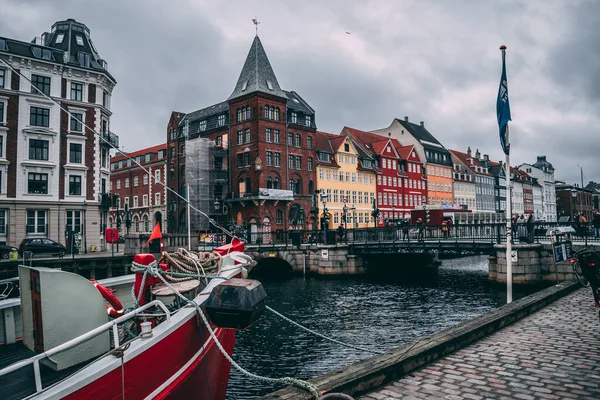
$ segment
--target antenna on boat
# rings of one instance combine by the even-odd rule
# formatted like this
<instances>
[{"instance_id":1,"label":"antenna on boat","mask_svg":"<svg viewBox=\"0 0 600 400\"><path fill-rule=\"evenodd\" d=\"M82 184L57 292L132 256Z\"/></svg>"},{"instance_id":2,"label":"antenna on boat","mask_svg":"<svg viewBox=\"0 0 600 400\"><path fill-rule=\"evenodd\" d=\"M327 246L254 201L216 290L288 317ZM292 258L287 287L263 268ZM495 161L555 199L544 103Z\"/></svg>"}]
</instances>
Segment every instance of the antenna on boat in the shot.
<instances>
[{"instance_id":1,"label":"antenna on boat","mask_svg":"<svg viewBox=\"0 0 600 400\"><path fill-rule=\"evenodd\" d=\"M206 217L210 224L221 230L226 234L233 237L233 234L208 215L199 209L191 205L186 198L167 186L166 184L156 179L150 171L143 166L134 158L123 152L123 150L112 144L98 132L87 125L85 121L80 121L85 128L94 133L94 135L98 136L101 141L107 144L113 149L119 152L129 160L139 167L148 175L150 180L154 179L155 182L163 186L166 190L174 195L188 204L188 207ZM70 117L78 119L66 108L61 105L58 101L44 93L35 86L30 79L17 70L10 64L0 57L0 62L7 66L11 71L23 78L40 94L47 99L58 105L58 107Z\"/></svg>"}]
</instances>

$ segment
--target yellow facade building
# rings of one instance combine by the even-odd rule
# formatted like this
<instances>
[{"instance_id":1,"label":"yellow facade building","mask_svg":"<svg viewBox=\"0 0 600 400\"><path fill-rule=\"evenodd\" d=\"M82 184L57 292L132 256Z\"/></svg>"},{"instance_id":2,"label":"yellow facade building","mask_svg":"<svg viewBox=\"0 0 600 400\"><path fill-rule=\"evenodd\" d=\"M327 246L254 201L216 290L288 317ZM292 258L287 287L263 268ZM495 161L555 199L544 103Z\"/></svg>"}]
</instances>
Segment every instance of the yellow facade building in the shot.
<instances>
[{"instance_id":1,"label":"yellow facade building","mask_svg":"<svg viewBox=\"0 0 600 400\"><path fill-rule=\"evenodd\" d=\"M376 177L374 160L364 148L350 137L317 132L316 139L317 163L317 188L320 192L319 205L320 226L322 230L324 219L324 208L327 208L327 229L335 229L341 225L348 229L373 227L373 219L371 214L373 210L373 204L376 191Z\"/></svg>"}]
</instances>

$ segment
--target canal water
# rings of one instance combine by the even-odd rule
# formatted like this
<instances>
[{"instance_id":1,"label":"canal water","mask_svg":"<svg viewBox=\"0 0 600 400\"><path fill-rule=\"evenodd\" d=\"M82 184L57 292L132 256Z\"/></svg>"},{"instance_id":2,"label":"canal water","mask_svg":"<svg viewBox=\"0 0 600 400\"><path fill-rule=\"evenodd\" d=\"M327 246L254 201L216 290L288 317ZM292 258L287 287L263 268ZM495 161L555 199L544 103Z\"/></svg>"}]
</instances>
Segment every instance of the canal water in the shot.
<instances>
[{"instance_id":1,"label":"canal water","mask_svg":"<svg viewBox=\"0 0 600 400\"><path fill-rule=\"evenodd\" d=\"M483 314L506 303L505 289L487 283L488 264L486 255L444 260L436 272L418 276L389 276L381 272L373 275L332 279L296 276L274 279L260 278L268 295L267 305L288 317L312 329L345 342L376 349L389 350ZM289 324L270 313L266 312L250 329L238 332L233 358L248 371L264 376L309 379L367 358L372 354L340 346L309 334ZM227 398L231 400L251 399L279 388L246 377L232 367ZM514 298L519 298L529 293L514 293Z\"/></svg>"}]
</instances>

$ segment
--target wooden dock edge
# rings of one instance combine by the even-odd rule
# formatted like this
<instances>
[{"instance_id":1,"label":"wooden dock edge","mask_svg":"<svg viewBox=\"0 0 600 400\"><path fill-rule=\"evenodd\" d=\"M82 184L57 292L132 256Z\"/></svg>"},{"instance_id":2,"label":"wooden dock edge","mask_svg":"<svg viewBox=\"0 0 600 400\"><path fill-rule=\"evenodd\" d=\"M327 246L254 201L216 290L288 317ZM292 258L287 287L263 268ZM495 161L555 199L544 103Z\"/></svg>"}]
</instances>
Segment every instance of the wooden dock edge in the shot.
<instances>
[{"instance_id":1,"label":"wooden dock edge","mask_svg":"<svg viewBox=\"0 0 600 400\"><path fill-rule=\"evenodd\" d=\"M310 382L317 386L322 395L333 392L339 392L354 396L365 394L402 377L438 359L448 355L537 311L581 287L577 281L568 281L545 289L496 309L491 312L429 336L424 337L381 355L374 356L344 368L310 380ZM297 400L307 400L312 398L308 392L294 387L289 387L265 395L260 399Z\"/></svg>"}]
</instances>

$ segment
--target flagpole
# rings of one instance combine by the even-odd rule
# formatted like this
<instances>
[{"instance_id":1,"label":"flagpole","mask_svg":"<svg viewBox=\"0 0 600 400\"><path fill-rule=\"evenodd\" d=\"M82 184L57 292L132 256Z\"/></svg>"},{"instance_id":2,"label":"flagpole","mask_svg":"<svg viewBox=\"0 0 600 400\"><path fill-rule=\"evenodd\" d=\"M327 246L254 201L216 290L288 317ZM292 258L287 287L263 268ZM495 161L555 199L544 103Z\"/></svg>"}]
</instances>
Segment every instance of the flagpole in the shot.
<instances>
[{"instance_id":1,"label":"flagpole","mask_svg":"<svg viewBox=\"0 0 600 400\"><path fill-rule=\"evenodd\" d=\"M186 195L187 213L186 211L187 216L188 246L188 251L191 251L191 236L190 219L191 221L190 212L190 211L189 190L190 192L189 185L186 188Z\"/></svg>"},{"instance_id":2,"label":"flagpole","mask_svg":"<svg viewBox=\"0 0 600 400\"><path fill-rule=\"evenodd\" d=\"M505 166L506 184L506 258L507 272L506 270L507 288L507 304L512 302L512 225L512 202L511 183L510 160L510 150L506 154L506 164ZM508 122L506 128L506 147L510 149L510 140ZM502 45L501 48L503 65L504 67L506 46Z\"/></svg>"}]
</instances>

